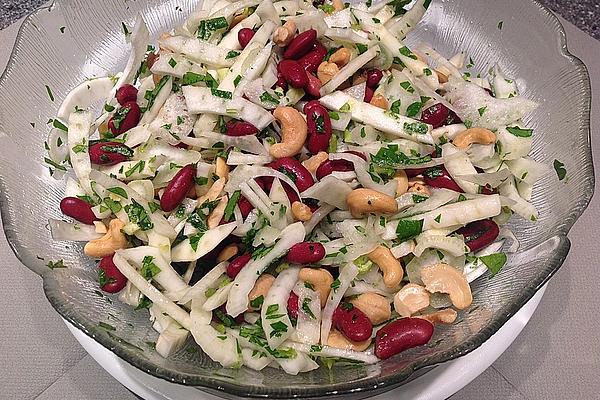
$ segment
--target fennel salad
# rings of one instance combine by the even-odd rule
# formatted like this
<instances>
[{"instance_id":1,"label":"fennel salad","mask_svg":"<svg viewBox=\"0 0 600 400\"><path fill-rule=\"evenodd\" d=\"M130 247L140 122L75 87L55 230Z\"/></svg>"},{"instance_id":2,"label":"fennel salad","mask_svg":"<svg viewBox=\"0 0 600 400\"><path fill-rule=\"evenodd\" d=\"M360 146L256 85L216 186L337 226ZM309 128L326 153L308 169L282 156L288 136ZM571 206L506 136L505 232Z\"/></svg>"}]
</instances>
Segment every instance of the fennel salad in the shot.
<instances>
[{"instance_id":1,"label":"fennel salad","mask_svg":"<svg viewBox=\"0 0 600 400\"><path fill-rule=\"evenodd\" d=\"M132 51L124 70L115 75L87 80L68 93L54 118L46 146L51 175L67 182L60 210L74 221L50 219L53 239L85 242L82 252L98 261L99 288L142 312L148 312L158 336L154 349L165 358L179 351L192 340L213 360L225 367L280 368L290 375L311 371L323 360L371 364L430 342L438 324L451 324L474 302L470 283L485 273L496 275L519 245L514 234L504 226L512 215L534 222L539 214L531 202L533 184L549 169L529 157L533 131L521 122L538 104L519 95L517 83L497 66L484 75L473 73L474 61L462 52L447 58L425 42L409 47L403 42L426 12L430 0L398 1L349 5L339 1L205 0L179 25L153 42L141 15L130 29L122 24ZM50 267L65 267L60 261Z\"/></svg>"}]
</instances>

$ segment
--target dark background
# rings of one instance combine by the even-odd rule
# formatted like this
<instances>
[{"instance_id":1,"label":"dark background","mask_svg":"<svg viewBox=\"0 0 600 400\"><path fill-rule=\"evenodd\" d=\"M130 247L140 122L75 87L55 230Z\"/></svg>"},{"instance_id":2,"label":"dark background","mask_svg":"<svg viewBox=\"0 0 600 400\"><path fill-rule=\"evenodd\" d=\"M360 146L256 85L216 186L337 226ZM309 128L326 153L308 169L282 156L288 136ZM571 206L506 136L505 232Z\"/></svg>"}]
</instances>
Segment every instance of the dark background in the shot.
<instances>
[{"instance_id":1,"label":"dark background","mask_svg":"<svg viewBox=\"0 0 600 400\"><path fill-rule=\"evenodd\" d=\"M600 40L600 0L538 0L590 35ZM0 29L4 28L21 17L24 16L43 4L47 3L47 0L0 0Z\"/></svg>"}]
</instances>

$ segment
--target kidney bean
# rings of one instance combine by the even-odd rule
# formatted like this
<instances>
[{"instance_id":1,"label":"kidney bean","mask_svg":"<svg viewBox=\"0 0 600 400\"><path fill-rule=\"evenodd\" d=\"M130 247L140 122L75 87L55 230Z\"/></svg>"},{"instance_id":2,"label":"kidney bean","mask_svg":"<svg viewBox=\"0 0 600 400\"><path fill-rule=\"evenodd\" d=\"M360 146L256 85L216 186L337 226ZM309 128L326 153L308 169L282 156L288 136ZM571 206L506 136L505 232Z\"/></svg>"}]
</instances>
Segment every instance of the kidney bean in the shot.
<instances>
[{"instance_id":1,"label":"kidney bean","mask_svg":"<svg viewBox=\"0 0 600 400\"><path fill-rule=\"evenodd\" d=\"M173 210L183 201L190 189L195 183L194 178L196 174L196 169L193 163L185 166L180 170L177 173L169 183L166 188L160 200L161 209L166 212L169 212Z\"/></svg>"},{"instance_id":2,"label":"kidney bean","mask_svg":"<svg viewBox=\"0 0 600 400\"><path fill-rule=\"evenodd\" d=\"M298 59L310 51L314 44L316 40L317 36L317 32L313 29L309 29L297 35L288 45L283 55L284 59L292 59L296 60Z\"/></svg>"},{"instance_id":3,"label":"kidney bean","mask_svg":"<svg viewBox=\"0 0 600 400\"><path fill-rule=\"evenodd\" d=\"M374 93L374 89L367 86L365 88L365 92L363 100L364 102L368 103L372 100Z\"/></svg>"},{"instance_id":4,"label":"kidney bean","mask_svg":"<svg viewBox=\"0 0 600 400\"><path fill-rule=\"evenodd\" d=\"M427 169L423 174L424 183L432 187L449 189L451 190L462 193L464 192L460 187L453 179L449 174L445 167L441 166L438 166Z\"/></svg>"},{"instance_id":5,"label":"kidney bean","mask_svg":"<svg viewBox=\"0 0 600 400\"><path fill-rule=\"evenodd\" d=\"M98 266L98 276L101 289L106 292L111 293L116 293L120 291L125 287L128 280L120 271L113 262L113 255L102 258Z\"/></svg>"},{"instance_id":6,"label":"kidney bean","mask_svg":"<svg viewBox=\"0 0 600 400\"><path fill-rule=\"evenodd\" d=\"M299 310L298 303L299 297L293 292L291 292L287 302L287 310L290 317L294 319L297 319Z\"/></svg>"},{"instance_id":7,"label":"kidney bean","mask_svg":"<svg viewBox=\"0 0 600 400\"><path fill-rule=\"evenodd\" d=\"M316 169L316 176L319 181L324 177L334 172L345 172L354 171L354 165L350 161L344 160L326 160Z\"/></svg>"},{"instance_id":8,"label":"kidney bean","mask_svg":"<svg viewBox=\"0 0 600 400\"><path fill-rule=\"evenodd\" d=\"M297 160L291 157L287 157L278 159L266 165L273 169L281 172L291 177L292 176L296 178L291 178L300 192L302 192L310 187L314 184L314 179L308 170Z\"/></svg>"},{"instance_id":9,"label":"kidney bean","mask_svg":"<svg viewBox=\"0 0 600 400\"><path fill-rule=\"evenodd\" d=\"M428 168L416 168L414 169L406 169L404 170L408 177L410 178L415 177L424 173L427 169Z\"/></svg>"},{"instance_id":10,"label":"kidney bean","mask_svg":"<svg viewBox=\"0 0 600 400\"><path fill-rule=\"evenodd\" d=\"M315 263L321 260L325 257L326 253L324 246L320 243L306 242L302 242L296 244L291 247L286 257L286 261L291 263L302 264L308 264Z\"/></svg>"},{"instance_id":11,"label":"kidney bean","mask_svg":"<svg viewBox=\"0 0 600 400\"><path fill-rule=\"evenodd\" d=\"M347 153L355 155L361 158L365 161L368 161L366 155L364 153L357 151L351 150L347 150L349 151L344 151L344 153Z\"/></svg>"},{"instance_id":12,"label":"kidney bean","mask_svg":"<svg viewBox=\"0 0 600 400\"><path fill-rule=\"evenodd\" d=\"M248 122L235 120L230 120L226 125L226 134L229 136L241 136L256 135L259 131L254 125Z\"/></svg>"},{"instance_id":13,"label":"kidney bean","mask_svg":"<svg viewBox=\"0 0 600 400\"><path fill-rule=\"evenodd\" d=\"M308 135L307 146L309 151L314 154L327 150L332 133L331 121L327 110L324 106L320 104L318 100L313 100L306 103L303 110L307 117Z\"/></svg>"},{"instance_id":14,"label":"kidney bean","mask_svg":"<svg viewBox=\"0 0 600 400\"><path fill-rule=\"evenodd\" d=\"M118 89L116 93L116 98L119 104L123 105L128 102L136 102L137 98L138 90L133 86L129 84L125 84Z\"/></svg>"},{"instance_id":15,"label":"kidney bean","mask_svg":"<svg viewBox=\"0 0 600 400\"><path fill-rule=\"evenodd\" d=\"M381 70L377 69L372 69L367 72L367 77L366 86L372 89L375 89L383 77L383 74Z\"/></svg>"},{"instance_id":16,"label":"kidney bean","mask_svg":"<svg viewBox=\"0 0 600 400\"><path fill-rule=\"evenodd\" d=\"M434 331L434 327L432 323L426 320L419 318L403 318L388 324L377 332L375 342L375 355L381 359L387 359L408 349L428 343L432 336Z\"/></svg>"},{"instance_id":17,"label":"kidney bean","mask_svg":"<svg viewBox=\"0 0 600 400\"><path fill-rule=\"evenodd\" d=\"M465 243L473 253L491 244L499 235L499 227L493 220L485 219L486 220L473 221L455 232L464 236Z\"/></svg>"},{"instance_id":18,"label":"kidney bean","mask_svg":"<svg viewBox=\"0 0 600 400\"><path fill-rule=\"evenodd\" d=\"M433 105L422 111L421 121L422 121L433 126L433 128L438 128L445 125L460 123L462 122L460 118L451 110L441 103L438 103Z\"/></svg>"},{"instance_id":19,"label":"kidney bean","mask_svg":"<svg viewBox=\"0 0 600 400\"><path fill-rule=\"evenodd\" d=\"M308 71L307 73L308 83L304 89L305 89L306 93L315 98L319 98L321 97L320 92L322 85L321 81L316 77L310 73Z\"/></svg>"},{"instance_id":20,"label":"kidney bean","mask_svg":"<svg viewBox=\"0 0 600 400\"><path fill-rule=\"evenodd\" d=\"M243 50L244 49L253 37L255 33L252 29L248 28L242 28L242 29L238 31L238 41Z\"/></svg>"},{"instance_id":21,"label":"kidney bean","mask_svg":"<svg viewBox=\"0 0 600 400\"><path fill-rule=\"evenodd\" d=\"M245 265L251 260L251 253L246 253L233 259L228 265L226 271L227 275L232 279L234 279Z\"/></svg>"},{"instance_id":22,"label":"kidney bean","mask_svg":"<svg viewBox=\"0 0 600 400\"><path fill-rule=\"evenodd\" d=\"M488 183L488 185L482 186L480 186L480 193L483 194L489 195L498 193L498 190L499 189L491 187Z\"/></svg>"},{"instance_id":23,"label":"kidney bean","mask_svg":"<svg viewBox=\"0 0 600 400\"><path fill-rule=\"evenodd\" d=\"M328 51L320 42L316 41L313 46L312 50L298 59L298 62L307 72L315 74L318 68L318 67L322 62L326 55Z\"/></svg>"},{"instance_id":24,"label":"kidney bean","mask_svg":"<svg viewBox=\"0 0 600 400\"><path fill-rule=\"evenodd\" d=\"M297 61L287 59L283 59L278 65L278 70L288 84L295 88L304 88L308 83L308 77L306 72L300 65Z\"/></svg>"},{"instance_id":25,"label":"kidney bean","mask_svg":"<svg viewBox=\"0 0 600 400\"><path fill-rule=\"evenodd\" d=\"M135 102L131 101L126 103L120 108L117 111L108 121L108 127L113 135L117 136L123 133L136 126L140 119L141 115L141 111L139 106Z\"/></svg>"},{"instance_id":26,"label":"kidney bean","mask_svg":"<svg viewBox=\"0 0 600 400\"><path fill-rule=\"evenodd\" d=\"M89 155L92 164L101 165L112 165L129 160L132 155L133 157L133 150L122 143L114 142L97 142L89 147Z\"/></svg>"},{"instance_id":27,"label":"kidney bean","mask_svg":"<svg viewBox=\"0 0 600 400\"><path fill-rule=\"evenodd\" d=\"M276 87L280 87L283 91L287 91L288 87L288 86L287 82L283 76L279 71L277 75L277 80L275 84Z\"/></svg>"},{"instance_id":28,"label":"kidney bean","mask_svg":"<svg viewBox=\"0 0 600 400\"><path fill-rule=\"evenodd\" d=\"M60 208L63 214L73 218L78 221L88 225L93 225L94 221L98 220L92 210L92 206L85 201L76 197L66 197L61 200L60 204Z\"/></svg>"},{"instance_id":29,"label":"kidney bean","mask_svg":"<svg viewBox=\"0 0 600 400\"><path fill-rule=\"evenodd\" d=\"M335 310L332 317L332 325L338 330L347 338L353 341L360 342L371 338L373 328L369 318L361 310L349 303L342 303Z\"/></svg>"}]
</instances>

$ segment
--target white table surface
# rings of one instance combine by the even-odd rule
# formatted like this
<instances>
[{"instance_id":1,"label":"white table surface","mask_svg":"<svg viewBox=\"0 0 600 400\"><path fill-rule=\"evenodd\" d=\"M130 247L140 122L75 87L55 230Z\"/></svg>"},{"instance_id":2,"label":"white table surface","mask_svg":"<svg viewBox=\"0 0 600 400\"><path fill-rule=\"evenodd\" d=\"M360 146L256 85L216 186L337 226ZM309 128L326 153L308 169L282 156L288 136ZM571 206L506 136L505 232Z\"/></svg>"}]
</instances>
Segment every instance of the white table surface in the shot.
<instances>
[{"instance_id":1,"label":"white table surface","mask_svg":"<svg viewBox=\"0 0 600 400\"><path fill-rule=\"evenodd\" d=\"M592 399L600 399L600 320L597 316L600 287L600 247L598 243L597 227L600 216L600 202L596 197L569 235L572 242L571 252L564 265L552 280L538 309L525 329L513 344L492 366L465 388L452 397L453 400ZM85 400L108 399L131 400L137 399L99 366L76 341L46 300L42 290L41 279L19 263L9 248L3 233L0 233L0 345L0 399L42 399ZM600 97L600 43L565 21L570 51L585 61L589 69L595 98ZM4 68L18 30L19 22L0 31L0 71ZM592 137L600 135L600 108L595 100L592 107ZM595 154L600 154L600 142L593 140Z\"/></svg>"}]
</instances>

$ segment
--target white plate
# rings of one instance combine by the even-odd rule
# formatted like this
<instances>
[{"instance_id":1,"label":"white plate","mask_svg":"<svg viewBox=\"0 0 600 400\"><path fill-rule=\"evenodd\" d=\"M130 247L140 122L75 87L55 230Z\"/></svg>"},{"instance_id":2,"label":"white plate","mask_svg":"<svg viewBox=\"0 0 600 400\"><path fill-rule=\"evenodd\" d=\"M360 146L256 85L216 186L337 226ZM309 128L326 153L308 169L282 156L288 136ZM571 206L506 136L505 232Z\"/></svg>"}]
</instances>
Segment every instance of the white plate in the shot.
<instances>
[{"instance_id":1,"label":"white plate","mask_svg":"<svg viewBox=\"0 0 600 400\"><path fill-rule=\"evenodd\" d=\"M529 321L537 307L546 289L545 285L531 300L486 342L473 352L465 356L443 364L422 376L396 389L372 398L376 400L396 400L400 391L404 398L415 400L440 400L445 399L459 391L484 371L509 347ZM88 353L111 375L131 391L146 400L155 400L206 399L215 400L219 398L192 387L170 383L147 374L132 366L99 344L69 323L65 321L67 326L75 337Z\"/></svg>"}]
</instances>

